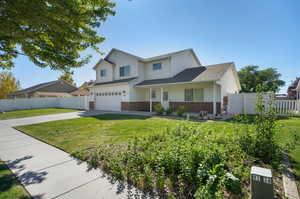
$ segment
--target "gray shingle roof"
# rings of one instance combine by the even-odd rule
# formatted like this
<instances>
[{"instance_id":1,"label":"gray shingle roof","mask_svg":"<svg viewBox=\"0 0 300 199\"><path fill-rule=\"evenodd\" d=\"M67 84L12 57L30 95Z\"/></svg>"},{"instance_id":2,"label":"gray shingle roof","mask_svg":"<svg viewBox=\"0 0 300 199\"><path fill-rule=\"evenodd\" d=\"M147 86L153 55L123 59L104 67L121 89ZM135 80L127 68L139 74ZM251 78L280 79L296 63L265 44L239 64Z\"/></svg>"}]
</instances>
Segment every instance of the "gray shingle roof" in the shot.
<instances>
[{"instance_id":1,"label":"gray shingle roof","mask_svg":"<svg viewBox=\"0 0 300 199\"><path fill-rule=\"evenodd\" d=\"M205 68L207 67L195 67L191 68L188 68L179 73L173 77L169 78L160 79L146 80L135 85L138 86L143 86L159 84L179 83L182 82L189 82L196 78L198 76L207 69Z\"/></svg>"},{"instance_id":2,"label":"gray shingle roof","mask_svg":"<svg viewBox=\"0 0 300 199\"><path fill-rule=\"evenodd\" d=\"M95 84L95 86L100 85L112 84L117 83L121 83L128 82L137 78L135 77L131 78L117 80L106 82L100 82Z\"/></svg>"},{"instance_id":3,"label":"gray shingle roof","mask_svg":"<svg viewBox=\"0 0 300 199\"><path fill-rule=\"evenodd\" d=\"M63 80L54 80L56 81L52 81L39 84L35 85L31 87L27 88L11 93L12 94L19 94L29 92L35 91L46 86L54 84L59 82L63 82L68 84L74 87L74 90L77 90L77 87L74 86L67 82Z\"/></svg>"}]
</instances>

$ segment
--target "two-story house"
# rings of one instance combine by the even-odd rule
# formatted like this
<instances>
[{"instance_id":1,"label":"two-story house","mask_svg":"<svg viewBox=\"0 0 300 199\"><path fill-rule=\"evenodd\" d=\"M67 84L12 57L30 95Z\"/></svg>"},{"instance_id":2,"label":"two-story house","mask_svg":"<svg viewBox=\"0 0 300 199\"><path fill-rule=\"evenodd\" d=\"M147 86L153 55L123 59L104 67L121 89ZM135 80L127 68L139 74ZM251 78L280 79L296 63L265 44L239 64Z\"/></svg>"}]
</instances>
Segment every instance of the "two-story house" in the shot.
<instances>
[{"instance_id":1,"label":"two-story house","mask_svg":"<svg viewBox=\"0 0 300 199\"><path fill-rule=\"evenodd\" d=\"M160 103L166 108L170 108L175 111L179 106L185 106L189 112L207 111L215 114L221 112L223 105L223 101L228 94L232 93L236 93L240 91L240 85L237 73L233 62L203 66L192 49L188 49L149 58L142 58L117 49L112 49L105 58L101 59L94 67L96 74L96 83L91 89L91 100L94 107L97 110L130 111L152 111L155 104Z\"/></svg>"}]
</instances>

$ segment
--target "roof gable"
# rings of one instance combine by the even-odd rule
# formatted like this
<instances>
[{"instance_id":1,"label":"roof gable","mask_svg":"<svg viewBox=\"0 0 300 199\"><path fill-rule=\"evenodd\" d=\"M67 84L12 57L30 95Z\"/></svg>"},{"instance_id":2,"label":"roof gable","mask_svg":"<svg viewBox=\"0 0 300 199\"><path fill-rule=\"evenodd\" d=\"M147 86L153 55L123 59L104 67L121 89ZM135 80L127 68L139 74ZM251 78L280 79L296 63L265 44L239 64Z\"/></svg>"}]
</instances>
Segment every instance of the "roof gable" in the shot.
<instances>
[{"instance_id":1,"label":"roof gable","mask_svg":"<svg viewBox=\"0 0 300 199\"><path fill-rule=\"evenodd\" d=\"M104 62L105 63L107 63L113 66L116 65L114 63L106 59L101 58L95 65L93 68L95 70L100 64Z\"/></svg>"},{"instance_id":2,"label":"roof gable","mask_svg":"<svg viewBox=\"0 0 300 199\"><path fill-rule=\"evenodd\" d=\"M144 59L142 58L137 56L121 50L114 48L112 49L111 50L107 55L106 55L104 59L107 60L109 60L109 58L113 53L118 52L122 53L129 56L133 57L141 61Z\"/></svg>"},{"instance_id":3,"label":"roof gable","mask_svg":"<svg viewBox=\"0 0 300 199\"><path fill-rule=\"evenodd\" d=\"M132 54L115 48L113 48L105 57L105 58L100 59L100 60L93 68L95 69L98 64L102 61L105 61L112 64L115 64L111 62L110 63L109 58L113 53L118 52L122 53L129 56L136 58L139 61L143 62L147 62L159 60L167 58L175 55L180 53L190 51L193 56L200 67L202 65L195 53L193 49L192 48L188 49L186 49L169 53L164 54L157 56L155 56L147 58L143 58Z\"/></svg>"},{"instance_id":4,"label":"roof gable","mask_svg":"<svg viewBox=\"0 0 300 199\"><path fill-rule=\"evenodd\" d=\"M186 49L178 51L165 54L161 55L148 58L144 58L143 61L146 62L154 61L167 58L171 57L177 54L179 54L185 52L189 52L187 51L191 52L191 53L198 64L200 66L202 65L195 53L193 49L189 48L191 49Z\"/></svg>"}]
</instances>

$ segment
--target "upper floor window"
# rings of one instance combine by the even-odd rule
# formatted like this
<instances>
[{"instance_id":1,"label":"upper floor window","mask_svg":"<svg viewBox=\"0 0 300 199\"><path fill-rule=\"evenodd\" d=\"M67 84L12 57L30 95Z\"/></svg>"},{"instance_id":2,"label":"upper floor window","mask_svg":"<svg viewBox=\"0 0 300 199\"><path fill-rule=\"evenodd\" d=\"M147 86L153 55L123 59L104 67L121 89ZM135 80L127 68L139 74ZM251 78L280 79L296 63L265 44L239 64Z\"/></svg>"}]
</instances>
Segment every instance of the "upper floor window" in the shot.
<instances>
[{"instance_id":1,"label":"upper floor window","mask_svg":"<svg viewBox=\"0 0 300 199\"><path fill-rule=\"evenodd\" d=\"M154 71L155 70L160 70L162 67L161 61L160 63L154 63L152 67Z\"/></svg>"},{"instance_id":2,"label":"upper floor window","mask_svg":"<svg viewBox=\"0 0 300 199\"><path fill-rule=\"evenodd\" d=\"M100 70L100 75L101 77L105 77L106 75L106 71L107 70L104 69Z\"/></svg>"},{"instance_id":3,"label":"upper floor window","mask_svg":"<svg viewBox=\"0 0 300 199\"><path fill-rule=\"evenodd\" d=\"M119 74L121 78L122 77L129 76L130 72L130 66L128 65L129 66L124 66L120 67L119 71L120 70L119 72L121 73Z\"/></svg>"}]
</instances>

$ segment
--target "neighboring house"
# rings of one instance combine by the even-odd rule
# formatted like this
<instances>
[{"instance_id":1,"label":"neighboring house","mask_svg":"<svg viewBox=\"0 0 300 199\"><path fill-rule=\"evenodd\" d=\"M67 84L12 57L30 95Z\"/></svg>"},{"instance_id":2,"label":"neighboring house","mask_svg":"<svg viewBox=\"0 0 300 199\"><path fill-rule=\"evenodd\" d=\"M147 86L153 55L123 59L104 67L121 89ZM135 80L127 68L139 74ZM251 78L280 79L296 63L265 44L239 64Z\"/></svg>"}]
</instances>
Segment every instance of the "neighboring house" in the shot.
<instances>
[{"instance_id":1,"label":"neighboring house","mask_svg":"<svg viewBox=\"0 0 300 199\"><path fill-rule=\"evenodd\" d=\"M90 88L94 86L95 82L96 81L91 80L87 82L85 82L80 86L78 90L75 91L70 93L72 96L89 96L90 92L90 90L89 92Z\"/></svg>"},{"instance_id":2,"label":"neighboring house","mask_svg":"<svg viewBox=\"0 0 300 199\"><path fill-rule=\"evenodd\" d=\"M299 79L296 89L296 94L297 92L296 96L296 100L297 98L299 101L300 97L300 81Z\"/></svg>"},{"instance_id":3,"label":"neighboring house","mask_svg":"<svg viewBox=\"0 0 300 199\"><path fill-rule=\"evenodd\" d=\"M112 49L105 58L101 59L94 67L96 74L96 83L91 89L90 106L98 110L131 111L152 111L155 104L160 103L167 109L168 108L175 110L180 106L185 106L189 112L207 111L210 113L220 113L224 106L223 102L227 101L226 96L233 93L238 93L241 89L237 73L233 62L203 66L192 49L188 49L149 58L142 58L117 49Z\"/></svg>"},{"instance_id":4,"label":"neighboring house","mask_svg":"<svg viewBox=\"0 0 300 199\"><path fill-rule=\"evenodd\" d=\"M288 100L288 98L287 94L275 94L275 99L278 100Z\"/></svg>"},{"instance_id":5,"label":"neighboring house","mask_svg":"<svg viewBox=\"0 0 300 199\"><path fill-rule=\"evenodd\" d=\"M300 99L300 77L297 77L291 84L288 88L287 92L288 96L288 98L293 100L296 99Z\"/></svg>"},{"instance_id":6,"label":"neighboring house","mask_svg":"<svg viewBox=\"0 0 300 199\"><path fill-rule=\"evenodd\" d=\"M73 96L70 93L78 89L78 88L71 84L63 80L55 80L57 81L53 81L39 84L25 89L14 92L9 95L10 98L24 98L43 97L69 97Z\"/></svg>"},{"instance_id":7,"label":"neighboring house","mask_svg":"<svg viewBox=\"0 0 300 199\"><path fill-rule=\"evenodd\" d=\"M76 90L70 93L71 96L89 96L89 90L81 89L77 89L79 90Z\"/></svg>"}]
</instances>

